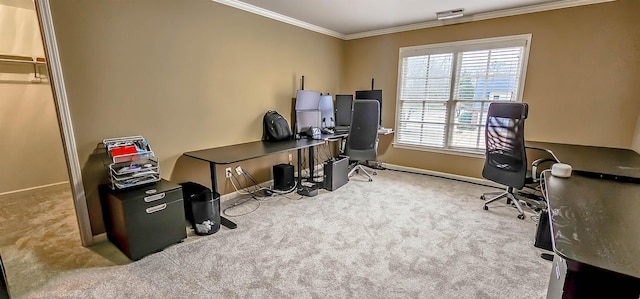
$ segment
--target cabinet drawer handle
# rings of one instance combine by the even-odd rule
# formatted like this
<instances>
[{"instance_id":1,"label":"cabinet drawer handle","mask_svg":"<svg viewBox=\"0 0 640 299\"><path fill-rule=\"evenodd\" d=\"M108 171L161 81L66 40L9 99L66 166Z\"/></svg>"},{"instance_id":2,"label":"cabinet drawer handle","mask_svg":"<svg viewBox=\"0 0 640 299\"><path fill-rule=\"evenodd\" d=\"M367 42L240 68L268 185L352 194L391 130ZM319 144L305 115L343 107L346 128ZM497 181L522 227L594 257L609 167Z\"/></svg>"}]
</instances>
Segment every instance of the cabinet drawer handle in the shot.
<instances>
[{"instance_id":1,"label":"cabinet drawer handle","mask_svg":"<svg viewBox=\"0 0 640 299\"><path fill-rule=\"evenodd\" d=\"M145 197L144 196L144 201L148 203L149 202L150 202L162 199L165 197L165 193L164 192L162 193L153 195Z\"/></svg>"},{"instance_id":2,"label":"cabinet drawer handle","mask_svg":"<svg viewBox=\"0 0 640 299\"><path fill-rule=\"evenodd\" d=\"M168 204L164 203L163 204L151 207L146 209L146 211L149 215L150 214L163 210L168 206L166 205Z\"/></svg>"}]
</instances>

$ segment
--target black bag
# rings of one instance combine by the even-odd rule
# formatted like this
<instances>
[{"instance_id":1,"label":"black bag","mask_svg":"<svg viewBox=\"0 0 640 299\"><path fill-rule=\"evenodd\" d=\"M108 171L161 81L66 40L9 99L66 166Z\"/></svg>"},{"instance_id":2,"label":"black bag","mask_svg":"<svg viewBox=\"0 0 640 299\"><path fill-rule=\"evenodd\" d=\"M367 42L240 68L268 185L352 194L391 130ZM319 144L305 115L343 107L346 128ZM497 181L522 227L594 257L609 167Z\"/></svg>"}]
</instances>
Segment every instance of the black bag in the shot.
<instances>
[{"instance_id":1,"label":"black bag","mask_svg":"<svg viewBox=\"0 0 640 299\"><path fill-rule=\"evenodd\" d=\"M288 123L286 119L281 116L277 111L270 110L263 116L263 135L262 140L267 141L277 141L291 139L292 133Z\"/></svg>"}]
</instances>

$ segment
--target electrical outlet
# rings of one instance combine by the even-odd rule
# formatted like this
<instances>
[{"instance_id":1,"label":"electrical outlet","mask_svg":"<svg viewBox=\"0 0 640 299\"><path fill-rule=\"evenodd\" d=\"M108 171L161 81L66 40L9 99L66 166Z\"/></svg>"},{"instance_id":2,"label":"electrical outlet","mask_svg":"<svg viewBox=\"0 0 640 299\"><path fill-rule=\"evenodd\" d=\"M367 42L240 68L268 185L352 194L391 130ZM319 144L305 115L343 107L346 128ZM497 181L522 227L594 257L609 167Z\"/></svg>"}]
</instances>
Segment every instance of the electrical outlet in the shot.
<instances>
[{"instance_id":1,"label":"electrical outlet","mask_svg":"<svg viewBox=\"0 0 640 299\"><path fill-rule=\"evenodd\" d=\"M229 166L229 168L226 168L225 171L225 177L228 178L232 177L232 170Z\"/></svg>"},{"instance_id":2,"label":"electrical outlet","mask_svg":"<svg viewBox=\"0 0 640 299\"><path fill-rule=\"evenodd\" d=\"M237 174L240 175L244 174L243 173L243 171L241 167L239 166L238 165L235 169Z\"/></svg>"},{"instance_id":3,"label":"electrical outlet","mask_svg":"<svg viewBox=\"0 0 640 299\"><path fill-rule=\"evenodd\" d=\"M288 154L288 159L290 164L292 161L292 154Z\"/></svg>"}]
</instances>

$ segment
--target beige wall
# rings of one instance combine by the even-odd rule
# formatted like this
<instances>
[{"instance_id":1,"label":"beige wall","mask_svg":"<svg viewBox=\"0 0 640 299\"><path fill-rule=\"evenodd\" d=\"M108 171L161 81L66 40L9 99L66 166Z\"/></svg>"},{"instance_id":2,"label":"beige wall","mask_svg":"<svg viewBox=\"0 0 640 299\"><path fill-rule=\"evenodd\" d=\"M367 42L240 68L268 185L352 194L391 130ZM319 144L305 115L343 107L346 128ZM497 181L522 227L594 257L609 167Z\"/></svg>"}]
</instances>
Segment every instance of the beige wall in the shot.
<instances>
[{"instance_id":1,"label":"beige wall","mask_svg":"<svg viewBox=\"0 0 640 299\"><path fill-rule=\"evenodd\" d=\"M637 133L636 124L640 109L640 83L640 20L636 15L640 9L640 0L620 0L613 2L440 27L347 41L342 89L347 91L370 88L370 78L375 76L376 88L383 88L383 126L393 127L395 123L398 59L399 47L531 33L532 39L523 99L530 105L529 118L526 125L526 138L532 140L615 147L631 148L634 137ZM462 175L480 177L483 159L393 148L390 140L386 140L386 150L380 158L384 162Z\"/></svg>"},{"instance_id":2,"label":"beige wall","mask_svg":"<svg viewBox=\"0 0 640 299\"><path fill-rule=\"evenodd\" d=\"M274 108L290 120L291 100L300 85L300 76L306 76L305 88L335 94L370 88L371 78L375 78L376 87L384 90L383 126L394 127L398 47L528 33L533 34L524 98L530 105L530 118L527 124L527 138L534 140L630 148L637 133L636 126L640 105L636 98L640 88L634 81L640 74L638 33L640 28L634 14L640 7L639 1L628 0L400 33L348 41L343 41L255 15L206 0L175 1L169 0L107 1L58 0L51 3L54 22L89 208L94 234L103 231L96 186L105 180L103 154L95 149L104 138L135 135L145 136L159 158L163 177L178 182L190 180L210 186L207 163L181 156L187 151L259 140L262 132L261 122L264 112ZM390 163L469 176L479 176L484 159L397 149L391 146L393 134L381 138L380 160ZM270 179L270 165L288 161L284 154L236 164L252 172L262 181ZM224 194L233 191L230 184L219 175L220 192Z\"/></svg>"},{"instance_id":3,"label":"beige wall","mask_svg":"<svg viewBox=\"0 0 640 299\"><path fill-rule=\"evenodd\" d=\"M33 65L0 62L0 170L0 194L25 189L68 181L67 171L51 89L48 80L35 79ZM36 14L31 0L0 2L0 55L9 55L33 57L44 57L43 49ZM38 70L46 75L46 68L42 65Z\"/></svg>"},{"instance_id":4,"label":"beige wall","mask_svg":"<svg viewBox=\"0 0 640 299\"><path fill-rule=\"evenodd\" d=\"M292 98L299 87L301 76L305 75L305 89L334 93L338 90L343 42L337 39L252 14L207 0L177 1L173 0L99 1L61 0L50 2L80 162L83 168L83 175L94 235L104 231L96 187L104 178L101 155L91 155L104 138L137 135L143 135L149 142L160 162L162 177L177 182L189 180L210 186L208 164L181 156L182 152L259 140L262 135L262 117L269 108L278 111L290 120ZM288 161L286 154L239 164L263 180L270 179L270 165ZM224 194L234 190L220 175L220 191Z\"/></svg>"},{"instance_id":5,"label":"beige wall","mask_svg":"<svg viewBox=\"0 0 640 299\"><path fill-rule=\"evenodd\" d=\"M635 134L632 145L632 149L636 151L638 153L640 153L640 113L639 113L635 131Z\"/></svg>"}]
</instances>

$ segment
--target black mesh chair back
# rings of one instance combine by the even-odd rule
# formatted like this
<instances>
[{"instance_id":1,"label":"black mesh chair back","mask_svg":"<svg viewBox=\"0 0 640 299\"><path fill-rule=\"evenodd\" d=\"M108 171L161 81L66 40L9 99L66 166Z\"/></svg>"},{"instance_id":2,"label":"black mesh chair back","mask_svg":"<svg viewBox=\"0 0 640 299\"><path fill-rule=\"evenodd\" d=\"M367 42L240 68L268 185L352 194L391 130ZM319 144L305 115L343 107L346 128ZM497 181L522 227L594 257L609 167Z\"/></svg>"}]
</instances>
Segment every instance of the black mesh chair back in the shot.
<instances>
[{"instance_id":1,"label":"black mesh chair back","mask_svg":"<svg viewBox=\"0 0 640 299\"><path fill-rule=\"evenodd\" d=\"M352 160L362 161L367 160L375 160L377 156L377 136L380 113L380 109L379 102L375 100L355 100L353 103L353 110L351 123L345 149L345 154Z\"/></svg>"},{"instance_id":2,"label":"black mesh chair back","mask_svg":"<svg viewBox=\"0 0 640 299\"><path fill-rule=\"evenodd\" d=\"M522 188L525 184L527 172L527 161L524 137L524 123L528 113L528 105L525 103L504 102L506 103L491 103L489 108L485 127L486 155L485 162L482 173L483 177L490 180L506 186L518 189Z\"/></svg>"},{"instance_id":3,"label":"black mesh chair back","mask_svg":"<svg viewBox=\"0 0 640 299\"><path fill-rule=\"evenodd\" d=\"M378 129L380 114L380 106L378 100L355 100L353 103L353 111L348 135L345 148L345 153L349 158L350 161L355 161L356 163L350 171L348 177L352 176L354 172L361 172L368 177L369 182L372 182L372 177L363 166L363 162L374 160L377 158ZM374 170L373 175L377 174Z\"/></svg>"}]
</instances>

